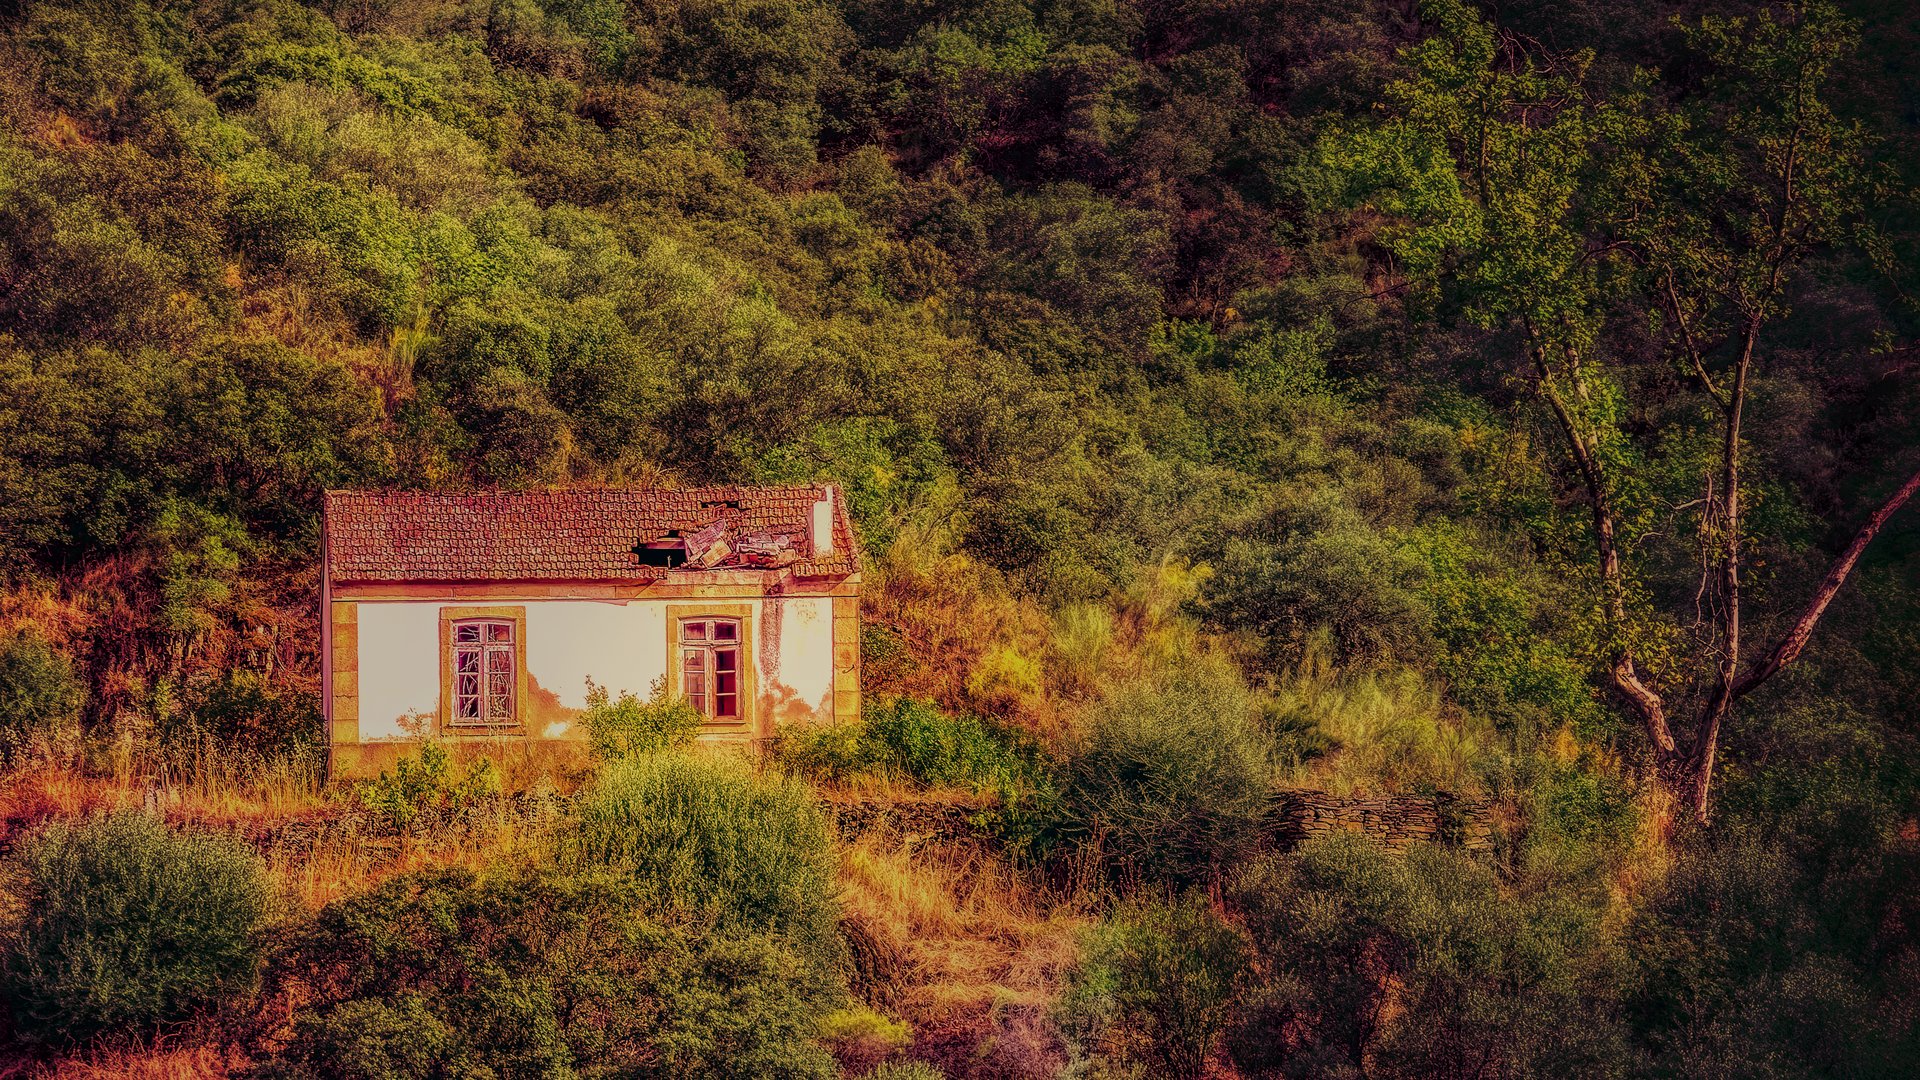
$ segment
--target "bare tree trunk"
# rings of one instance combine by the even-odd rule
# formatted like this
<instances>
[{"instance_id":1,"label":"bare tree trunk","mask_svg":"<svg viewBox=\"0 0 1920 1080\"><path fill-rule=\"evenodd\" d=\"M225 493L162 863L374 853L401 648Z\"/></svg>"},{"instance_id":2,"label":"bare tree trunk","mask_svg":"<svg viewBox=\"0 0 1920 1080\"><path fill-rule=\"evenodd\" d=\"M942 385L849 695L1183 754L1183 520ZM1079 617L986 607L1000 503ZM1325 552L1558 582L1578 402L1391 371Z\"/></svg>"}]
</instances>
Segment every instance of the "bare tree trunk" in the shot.
<instances>
[{"instance_id":1,"label":"bare tree trunk","mask_svg":"<svg viewBox=\"0 0 1920 1080\"><path fill-rule=\"evenodd\" d=\"M1531 348L1542 397L1549 405L1580 471L1591 510L1610 633L1622 634L1626 623L1627 588L1619 554L1614 512L1603 464L1558 389L1543 345L1536 342ZM1652 742L1660 770L1666 775L1680 758L1668 722L1663 698L1639 677L1631 646L1619 640L1611 670L1613 682L1641 718Z\"/></svg>"},{"instance_id":2,"label":"bare tree trunk","mask_svg":"<svg viewBox=\"0 0 1920 1080\"><path fill-rule=\"evenodd\" d=\"M1721 541L1718 574L1723 597L1722 648L1713 688L1685 751L1675 743L1663 696L1639 677L1631 644L1617 640L1611 674L1613 684L1643 722L1653 749L1657 782L1680 796L1696 821L1704 823L1709 816L1711 787L1721 730L1736 701L1798 657L1825 611L1887 520L1920 490L1920 471L1916 471L1865 523L1844 552L1834 562L1801 616L1764 659L1740 675L1743 627L1740 572L1743 555L1740 452L1745 389L1759 326L1750 323L1732 382L1721 402L1726 417L1723 436ZM1615 514L1603 460L1560 390L1545 348L1529 327L1529 351L1535 367L1540 395L1550 408L1580 472L1591 511L1609 629L1619 636L1626 625L1627 584L1620 557Z\"/></svg>"},{"instance_id":3,"label":"bare tree trunk","mask_svg":"<svg viewBox=\"0 0 1920 1080\"><path fill-rule=\"evenodd\" d=\"M1742 348L1723 407L1723 432L1720 527L1721 531L1720 586L1722 597L1722 642L1715 686L1698 721L1689 768L1688 804L1697 821L1704 822L1708 814L1710 788L1721 727L1731 711L1741 658L1742 635L1741 578L1742 543L1741 462L1742 425L1748 377L1761 323L1758 317L1748 318Z\"/></svg>"}]
</instances>

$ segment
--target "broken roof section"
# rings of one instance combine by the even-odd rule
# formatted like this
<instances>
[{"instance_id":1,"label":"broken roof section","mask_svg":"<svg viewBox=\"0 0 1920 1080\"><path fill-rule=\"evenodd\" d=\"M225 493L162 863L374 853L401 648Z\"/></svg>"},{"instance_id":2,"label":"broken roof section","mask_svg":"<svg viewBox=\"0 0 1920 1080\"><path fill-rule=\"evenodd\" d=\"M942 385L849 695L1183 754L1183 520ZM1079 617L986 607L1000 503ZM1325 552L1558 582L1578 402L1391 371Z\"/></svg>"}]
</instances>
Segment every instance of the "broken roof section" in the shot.
<instances>
[{"instance_id":1,"label":"broken roof section","mask_svg":"<svg viewBox=\"0 0 1920 1080\"><path fill-rule=\"evenodd\" d=\"M711 487L680 489L589 489L543 492L328 492L325 497L328 573L334 582L580 581L636 583L710 570L781 570L799 577L849 576L858 570L853 534L840 491L833 484L777 487Z\"/></svg>"}]
</instances>

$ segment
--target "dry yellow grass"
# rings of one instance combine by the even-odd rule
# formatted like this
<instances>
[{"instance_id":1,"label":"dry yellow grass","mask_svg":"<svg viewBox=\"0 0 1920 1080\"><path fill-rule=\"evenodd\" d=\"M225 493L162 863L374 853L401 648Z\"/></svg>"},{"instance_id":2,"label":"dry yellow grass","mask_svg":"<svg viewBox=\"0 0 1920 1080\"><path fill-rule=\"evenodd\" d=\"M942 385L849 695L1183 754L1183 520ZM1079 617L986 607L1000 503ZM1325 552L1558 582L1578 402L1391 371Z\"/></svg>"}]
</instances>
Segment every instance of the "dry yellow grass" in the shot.
<instances>
[{"instance_id":1,"label":"dry yellow grass","mask_svg":"<svg viewBox=\"0 0 1920 1080\"><path fill-rule=\"evenodd\" d=\"M309 842L270 846L265 853L270 874L282 893L304 910L313 911L333 901L365 891L387 878L418 871L462 867L473 870L499 870L535 865L546 849L539 836L518 824L507 822L448 835L417 838L370 838L347 835L328 836Z\"/></svg>"},{"instance_id":2,"label":"dry yellow grass","mask_svg":"<svg viewBox=\"0 0 1920 1080\"><path fill-rule=\"evenodd\" d=\"M0 1080L166 1080L218 1080L228 1076L237 1063L218 1048L207 1044L102 1049L82 1053L49 1062L28 1059L0 1062Z\"/></svg>"},{"instance_id":3,"label":"dry yellow grass","mask_svg":"<svg viewBox=\"0 0 1920 1080\"><path fill-rule=\"evenodd\" d=\"M0 822L25 825L56 818L83 817L94 813L132 807L147 807L178 823L218 826L297 817L324 809L327 797L317 786L289 776L265 775L256 783L239 784L204 778L183 783L167 783L133 770L116 770L116 775L101 775L51 761L10 773L0 785Z\"/></svg>"},{"instance_id":4,"label":"dry yellow grass","mask_svg":"<svg viewBox=\"0 0 1920 1080\"><path fill-rule=\"evenodd\" d=\"M997 1076L1051 1075L1061 1062L1047 1015L1064 976L1077 957L1077 936L1089 919L1078 899L1052 897L1033 887L999 857L967 846L929 845L918 848L896 836L872 834L847 845L842 851L841 880L846 912L898 963L890 978L891 1010L915 1028L915 1055L946 1064L992 1060Z\"/></svg>"}]
</instances>

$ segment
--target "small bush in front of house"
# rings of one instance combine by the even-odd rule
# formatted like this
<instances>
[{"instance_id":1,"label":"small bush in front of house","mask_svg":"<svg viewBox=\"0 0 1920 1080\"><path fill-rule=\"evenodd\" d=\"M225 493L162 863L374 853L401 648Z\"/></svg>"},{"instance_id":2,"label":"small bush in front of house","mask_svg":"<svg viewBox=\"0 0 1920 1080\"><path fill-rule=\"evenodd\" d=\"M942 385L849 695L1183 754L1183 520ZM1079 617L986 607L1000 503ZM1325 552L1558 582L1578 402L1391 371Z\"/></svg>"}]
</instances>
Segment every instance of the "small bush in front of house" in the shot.
<instances>
[{"instance_id":1,"label":"small bush in front of house","mask_svg":"<svg viewBox=\"0 0 1920 1080\"><path fill-rule=\"evenodd\" d=\"M808 775L842 781L867 774L934 785L1002 786L1024 782L1034 771L1034 751L1011 732L975 715L949 715L930 702L899 697L868 710L862 722L797 732L782 741L781 758Z\"/></svg>"},{"instance_id":2,"label":"small bush in front of house","mask_svg":"<svg viewBox=\"0 0 1920 1080\"><path fill-rule=\"evenodd\" d=\"M1084 1054L1149 1067L1149 1074L1174 1080L1193 1080L1204 1075L1217 1043L1236 1013L1249 976L1249 948L1239 933L1197 892L1176 903L1150 902L1124 904L1088 933L1080 965L1071 975L1061 1006L1063 1027Z\"/></svg>"},{"instance_id":3,"label":"small bush in front of house","mask_svg":"<svg viewBox=\"0 0 1920 1080\"><path fill-rule=\"evenodd\" d=\"M588 682L587 707L580 718L588 733L596 754L602 761L617 761L640 754L686 746L692 742L702 723L701 714L685 699L671 694L664 675L653 682L649 696L644 702L631 693L623 691L617 699L611 699L607 688Z\"/></svg>"},{"instance_id":4,"label":"small bush in front of house","mask_svg":"<svg viewBox=\"0 0 1920 1080\"><path fill-rule=\"evenodd\" d=\"M355 788L356 799L394 833L406 832L424 813L456 811L500 790L500 777L490 758L476 757L462 769L454 770L445 747L432 740L422 744L417 756L400 757L392 770L384 770L374 779L359 782Z\"/></svg>"},{"instance_id":5,"label":"small bush in front of house","mask_svg":"<svg viewBox=\"0 0 1920 1080\"><path fill-rule=\"evenodd\" d=\"M31 840L20 855L27 887L21 914L7 944L4 979L17 1030L30 1041L71 1045L100 1036L148 1034L254 988L261 960L261 931L269 913L269 886L259 857L227 837L173 831L155 818L136 812L125 812L76 824L54 824Z\"/></svg>"},{"instance_id":6,"label":"small bush in front of house","mask_svg":"<svg viewBox=\"0 0 1920 1080\"><path fill-rule=\"evenodd\" d=\"M291 1005L290 1019L258 1036L263 1059L251 1074L259 1080L427 1080L456 1076L490 1076L508 1080L571 1076L687 1077L709 1080L746 1076L808 1080L833 1076L832 1061L812 1040L840 998L810 990L809 961L778 936L693 924L655 911L635 881L608 874L566 876L551 873L488 879L464 870L440 870L394 878L365 894L331 904L294 935L268 970L267 991Z\"/></svg>"},{"instance_id":7,"label":"small bush in front of house","mask_svg":"<svg viewBox=\"0 0 1920 1080\"><path fill-rule=\"evenodd\" d=\"M1257 713L1246 690L1235 681L1189 675L1167 685L1136 684L1122 689L1092 709L1071 747L1063 772L1062 810L1069 829L1096 845L1125 876L1189 884L1214 879L1245 850L1266 807L1268 772L1266 744L1254 721Z\"/></svg>"},{"instance_id":8,"label":"small bush in front of house","mask_svg":"<svg viewBox=\"0 0 1920 1080\"><path fill-rule=\"evenodd\" d=\"M82 701L83 692L69 661L37 633L24 628L0 644L0 763L4 763L35 742L49 738L74 716Z\"/></svg>"},{"instance_id":9,"label":"small bush in front of house","mask_svg":"<svg viewBox=\"0 0 1920 1080\"><path fill-rule=\"evenodd\" d=\"M630 877L653 910L683 912L718 926L787 936L824 961L838 959L835 862L828 825L807 784L791 777L758 775L738 758L664 753L636 757L608 767L578 799L577 817L561 846L562 861L574 869L604 869Z\"/></svg>"}]
</instances>

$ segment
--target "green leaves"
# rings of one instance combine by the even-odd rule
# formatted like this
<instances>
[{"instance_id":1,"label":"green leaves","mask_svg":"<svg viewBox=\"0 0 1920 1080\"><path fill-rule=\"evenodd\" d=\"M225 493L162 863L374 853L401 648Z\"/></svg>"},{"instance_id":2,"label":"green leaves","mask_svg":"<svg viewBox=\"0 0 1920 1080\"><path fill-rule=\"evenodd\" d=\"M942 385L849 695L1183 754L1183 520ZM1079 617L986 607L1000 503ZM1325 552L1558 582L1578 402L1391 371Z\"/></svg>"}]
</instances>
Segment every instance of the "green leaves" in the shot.
<instances>
[{"instance_id":1,"label":"green leaves","mask_svg":"<svg viewBox=\"0 0 1920 1080\"><path fill-rule=\"evenodd\" d=\"M1424 9L1439 23L1440 33L1405 52L1412 74L1388 87L1387 120L1338 133L1322 144L1322 163L1343 180L1346 197L1389 215L1384 237L1411 279L1430 291L1447 290L1466 316L1488 328L1519 322L1558 351L1577 354L1591 345L1604 295L1606 261L1588 250L1597 205L1590 185L1599 169L1603 142L1625 119L1610 105L1589 100L1579 78L1590 57L1571 57L1549 68L1524 55L1500 58L1492 29L1463 4L1441 0Z\"/></svg>"}]
</instances>

